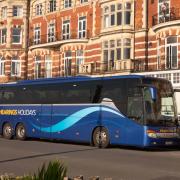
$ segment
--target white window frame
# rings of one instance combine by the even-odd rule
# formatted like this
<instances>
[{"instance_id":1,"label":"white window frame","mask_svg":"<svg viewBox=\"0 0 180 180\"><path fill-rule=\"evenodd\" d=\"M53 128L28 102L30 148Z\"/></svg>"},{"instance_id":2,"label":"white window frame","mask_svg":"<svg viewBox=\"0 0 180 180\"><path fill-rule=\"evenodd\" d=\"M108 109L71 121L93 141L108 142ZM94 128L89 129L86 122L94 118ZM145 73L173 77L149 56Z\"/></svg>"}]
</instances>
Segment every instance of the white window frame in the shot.
<instances>
[{"instance_id":1,"label":"white window frame","mask_svg":"<svg viewBox=\"0 0 180 180\"><path fill-rule=\"evenodd\" d=\"M72 6L72 0L64 0L64 8L71 8Z\"/></svg>"},{"instance_id":2,"label":"white window frame","mask_svg":"<svg viewBox=\"0 0 180 180\"><path fill-rule=\"evenodd\" d=\"M34 75L35 79L37 79L41 78L41 57L39 56L35 56L35 65L34 63L35 66L34 71Z\"/></svg>"},{"instance_id":3,"label":"white window frame","mask_svg":"<svg viewBox=\"0 0 180 180\"><path fill-rule=\"evenodd\" d=\"M54 21L52 24L52 22L48 24L48 28L47 31L48 29L47 38L47 42L55 42L56 38L56 36L55 27L56 29Z\"/></svg>"},{"instance_id":4,"label":"white window frame","mask_svg":"<svg viewBox=\"0 0 180 180\"><path fill-rule=\"evenodd\" d=\"M7 17L7 6L5 6L1 8L1 15L2 19L6 19Z\"/></svg>"},{"instance_id":5,"label":"white window frame","mask_svg":"<svg viewBox=\"0 0 180 180\"><path fill-rule=\"evenodd\" d=\"M40 44L41 42L41 28L39 27L35 27L34 30L34 42L35 46L36 44Z\"/></svg>"},{"instance_id":6,"label":"white window frame","mask_svg":"<svg viewBox=\"0 0 180 180\"><path fill-rule=\"evenodd\" d=\"M157 39L157 70L160 70L161 68L161 50L160 43L161 39Z\"/></svg>"},{"instance_id":7,"label":"white window frame","mask_svg":"<svg viewBox=\"0 0 180 180\"><path fill-rule=\"evenodd\" d=\"M178 55L179 51L178 50L178 36L168 36L165 40L165 68L168 69L178 69L178 58L179 60ZM171 68L167 67L167 49L168 47L172 48L172 46L177 48L177 64L176 62L177 66L176 67L172 67L172 63L173 63L171 58L170 63L170 67ZM167 39L171 37L176 37L176 43L167 43ZM171 56L173 54L172 52Z\"/></svg>"},{"instance_id":8,"label":"white window frame","mask_svg":"<svg viewBox=\"0 0 180 180\"><path fill-rule=\"evenodd\" d=\"M104 29L117 26L132 25L132 12L133 14L132 7L133 3L129 1L125 2L120 2L107 5L103 7L103 9L102 28ZM127 19L127 17L131 21L128 23L126 23ZM121 17L120 21L118 17L119 16ZM130 4L129 7L131 8L128 8L128 4ZM126 16L128 14L129 12L129 16Z\"/></svg>"},{"instance_id":9,"label":"white window frame","mask_svg":"<svg viewBox=\"0 0 180 180\"><path fill-rule=\"evenodd\" d=\"M42 12L43 8L42 3L38 3L40 4L36 4L35 7L35 15L38 16L42 15L43 13Z\"/></svg>"},{"instance_id":10,"label":"white window frame","mask_svg":"<svg viewBox=\"0 0 180 180\"><path fill-rule=\"evenodd\" d=\"M124 37L122 38L107 40L105 40L102 45L103 53L103 62L104 62L108 63L111 59L111 51L114 51L114 60L126 60L131 59L132 47L132 39L128 37ZM130 49L130 55L129 53L130 58L125 58L125 51L126 47L128 49ZM108 51L108 62L104 61L104 51ZM120 48L120 53L121 59L117 58L117 52Z\"/></svg>"},{"instance_id":11,"label":"white window frame","mask_svg":"<svg viewBox=\"0 0 180 180\"><path fill-rule=\"evenodd\" d=\"M0 76L4 76L5 74L5 58L4 57L0 57Z\"/></svg>"},{"instance_id":12,"label":"white window frame","mask_svg":"<svg viewBox=\"0 0 180 180\"><path fill-rule=\"evenodd\" d=\"M65 40L70 39L70 20L66 20L61 23L63 23L62 26L62 39ZM68 30L69 30L69 31L68 32Z\"/></svg>"},{"instance_id":13,"label":"white window frame","mask_svg":"<svg viewBox=\"0 0 180 180\"><path fill-rule=\"evenodd\" d=\"M77 50L76 53L76 60L77 70L79 74L80 70L82 67L81 67L84 63L84 52L81 48L81 50Z\"/></svg>"},{"instance_id":14,"label":"white window frame","mask_svg":"<svg viewBox=\"0 0 180 180\"><path fill-rule=\"evenodd\" d=\"M78 37L79 39L86 38L87 34L87 17L85 16L81 16L80 18L79 16L78 23Z\"/></svg>"},{"instance_id":15,"label":"white window frame","mask_svg":"<svg viewBox=\"0 0 180 180\"><path fill-rule=\"evenodd\" d=\"M112 70L115 66L116 52L116 40L112 39L110 40L108 40L104 41L102 45L104 46L102 46L103 52L102 50L103 56L102 56L103 58L103 66L107 68L104 69L108 70ZM113 54L113 58L112 60L112 56ZM106 54L106 59L105 57Z\"/></svg>"},{"instance_id":16,"label":"white window frame","mask_svg":"<svg viewBox=\"0 0 180 180\"><path fill-rule=\"evenodd\" d=\"M108 28L110 25L110 15L109 17L110 10L109 6L105 6L103 10L103 26L104 28Z\"/></svg>"},{"instance_id":17,"label":"white window frame","mask_svg":"<svg viewBox=\"0 0 180 180\"><path fill-rule=\"evenodd\" d=\"M166 22L166 18L170 18L170 5L170 0L165 0L161 1L163 0L158 0L158 23ZM165 10L167 14L166 15L165 17L162 13L161 15L161 12L163 8L165 13ZM167 8L168 5L169 7L168 9L168 6ZM167 6L166 5L167 2L167 5Z\"/></svg>"},{"instance_id":18,"label":"white window frame","mask_svg":"<svg viewBox=\"0 0 180 180\"><path fill-rule=\"evenodd\" d=\"M81 4L86 3L88 3L88 0L80 0Z\"/></svg>"},{"instance_id":19,"label":"white window frame","mask_svg":"<svg viewBox=\"0 0 180 180\"><path fill-rule=\"evenodd\" d=\"M3 44L1 45L6 44L7 32L7 29L5 28L1 29L0 30L0 44ZM6 33L4 35L3 32L4 30Z\"/></svg>"},{"instance_id":20,"label":"white window frame","mask_svg":"<svg viewBox=\"0 0 180 180\"><path fill-rule=\"evenodd\" d=\"M131 48L132 43L132 39L130 38L123 38L122 50L123 50L122 54L123 60L130 59L131 59L131 55L132 47ZM129 58L125 58L125 49L130 49Z\"/></svg>"},{"instance_id":21,"label":"white window frame","mask_svg":"<svg viewBox=\"0 0 180 180\"><path fill-rule=\"evenodd\" d=\"M51 78L52 76L52 59L50 55L46 55L45 58L45 77L47 78Z\"/></svg>"},{"instance_id":22,"label":"white window frame","mask_svg":"<svg viewBox=\"0 0 180 180\"><path fill-rule=\"evenodd\" d=\"M123 25L131 25L132 24L131 20L132 16L132 3L130 2L125 2L124 5L123 19ZM130 13L130 18L129 16L130 22L128 23L126 23L126 18L127 20L126 13ZM130 4L130 8L128 8L128 6L126 5Z\"/></svg>"},{"instance_id":23,"label":"white window frame","mask_svg":"<svg viewBox=\"0 0 180 180\"><path fill-rule=\"evenodd\" d=\"M17 6L19 5L15 6L17 5L13 6L13 17L22 17L23 15L23 7L21 6ZM15 10L15 8L16 8L16 9Z\"/></svg>"},{"instance_id":24,"label":"white window frame","mask_svg":"<svg viewBox=\"0 0 180 180\"><path fill-rule=\"evenodd\" d=\"M180 73L178 72L174 73L173 74L173 84L179 84L180 82Z\"/></svg>"},{"instance_id":25,"label":"white window frame","mask_svg":"<svg viewBox=\"0 0 180 180\"><path fill-rule=\"evenodd\" d=\"M117 3L116 8L116 21L115 19L116 26L122 26L124 24L123 19L124 14L123 11L123 3L121 2L122 3ZM118 24L118 16L119 12L121 15L120 20L120 24Z\"/></svg>"},{"instance_id":26,"label":"white window frame","mask_svg":"<svg viewBox=\"0 0 180 180\"><path fill-rule=\"evenodd\" d=\"M72 51L66 51L64 54L64 72L65 76L71 76L72 74ZM69 62L70 64L70 69L69 66Z\"/></svg>"},{"instance_id":27,"label":"white window frame","mask_svg":"<svg viewBox=\"0 0 180 180\"><path fill-rule=\"evenodd\" d=\"M109 59L109 41L107 40L103 42L102 45L102 50L103 56L102 54L103 59L103 63L108 63ZM106 58L105 59L105 54L106 54ZM105 52L106 52L106 53L105 53Z\"/></svg>"},{"instance_id":28,"label":"white window frame","mask_svg":"<svg viewBox=\"0 0 180 180\"><path fill-rule=\"evenodd\" d=\"M21 44L22 42L22 29L19 27L13 27L12 30L12 44ZM13 32L14 29L20 29L20 34L18 35L14 35ZM13 37L19 37L19 42L13 42Z\"/></svg>"},{"instance_id":29,"label":"white window frame","mask_svg":"<svg viewBox=\"0 0 180 180\"><path fill-rule=\"evenodd\" d=\"M11 76L14 76L19 77L21 74L21 63L19 58L15 57L13 57L11 61Z\"/></svg>"},{"instance_id":30,"label":"white window frame","mask_svg":"<svg viewBox=\"0 0 180 180\"><path fill-rule=\"evenodd\" d=\"M56 5L57 1L55 0L49 0L49 13L54 12L57 10L57 3Z\"/></svg>"},{"instance_id":31,"label":"white window frame","mask_svg":"<svg viewBox=\"0 0 180 180\"><path fill-rule=\"evenodd\" d=\"M110 24L111 28L113 26L115 26L116 22L116 4L111 4L110 7L110 14L109 14L110 16L109 21L110 19ZM111 20L114 19L114 22ZM114 18L113 19L113 17L114 17Z\"/></svg>"}]
</instances>

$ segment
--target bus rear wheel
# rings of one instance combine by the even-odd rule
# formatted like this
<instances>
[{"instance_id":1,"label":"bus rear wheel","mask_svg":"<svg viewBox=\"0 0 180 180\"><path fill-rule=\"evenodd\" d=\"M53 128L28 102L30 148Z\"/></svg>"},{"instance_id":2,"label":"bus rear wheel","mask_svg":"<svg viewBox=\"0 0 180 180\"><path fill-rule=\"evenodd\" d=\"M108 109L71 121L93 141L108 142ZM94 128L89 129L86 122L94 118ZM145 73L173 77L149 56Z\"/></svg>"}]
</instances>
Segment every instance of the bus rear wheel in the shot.
<instances>
[{"instance_id":1,"label":"bus rear wheel","mask_svg":"<svg viewBox=\"0 0 180 180\"><path fill-rule=\"evenodd\" d=\"M25 140L26 138L26 130L23 124L21 123L17 125L16 130L16 138L19 140Z\"/></svg>"},{"instance_id":2,"label":"bus rear wheel","mask_svg":"<svg viewBox=\"0 0 180 180\"><path fill-rule=\"evenodd\" d=\"M3 137L7 139L12 139L13 135L13 129L10 123L6 123L5 125L4 123L3 130Z\"/></svg>"},{"instance_id":3,"label":"bus rear wheel","mask_svg":"<svg viewBox=\"0 0 180 180\"><path fill-rule=\"evenodd\" d=\"M106 128L102 127L98 127L94 130L93 137L93 144L97 147L101 148L105 148L109 146L110 141L108 132Z\"/></svg>"}]
</instances>

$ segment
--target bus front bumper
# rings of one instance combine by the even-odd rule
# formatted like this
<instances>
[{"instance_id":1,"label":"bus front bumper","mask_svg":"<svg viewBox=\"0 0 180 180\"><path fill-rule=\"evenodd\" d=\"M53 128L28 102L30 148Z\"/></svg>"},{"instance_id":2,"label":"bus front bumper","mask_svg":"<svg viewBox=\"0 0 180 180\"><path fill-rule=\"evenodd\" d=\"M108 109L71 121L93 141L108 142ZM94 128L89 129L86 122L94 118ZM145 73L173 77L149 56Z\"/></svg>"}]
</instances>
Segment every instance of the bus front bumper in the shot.
<instances>
[{"instance_id":1,"label":"bus front bumper","mask_svg":"<svg viewBox=\"0 0 180 180\"><path fill-rule=\"evenodd\" d=\"M167 129L162 131L160 130L156 131L152 130L148 130L146 131L145 140L144 142L145 146L153 146L151 147L158 146L180 146L180 136L176 129L175 128L173 129Z\"/></svg>"},{"instance_id":2,"label":"bus front bumper","mask_svg":"<svg viewBox=\"0 0 180 180\"><path fill-rule=\"evenodd\" d=\"M168 139L160 138L162 139L158 138L160 139L148 139L148 140L145 144L145 146L155 147L156 146L178 146L176 147L180 146L180 139L176 138Z\"/></svg>"}]
</instances>

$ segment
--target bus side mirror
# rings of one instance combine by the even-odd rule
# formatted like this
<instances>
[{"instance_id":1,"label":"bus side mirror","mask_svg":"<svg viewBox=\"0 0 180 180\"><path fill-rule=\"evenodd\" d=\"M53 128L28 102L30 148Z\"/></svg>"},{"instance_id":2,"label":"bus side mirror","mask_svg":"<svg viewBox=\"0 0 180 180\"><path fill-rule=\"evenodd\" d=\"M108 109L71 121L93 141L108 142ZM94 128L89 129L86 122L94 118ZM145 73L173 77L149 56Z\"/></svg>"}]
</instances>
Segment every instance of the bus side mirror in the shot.
<instances>
[{"instance_id":1,"label":"bus side mirror","mask_svg":"<svg viewBox=\"0 0 180 180\"><path fill-rule=\"evenodd\" d=\"M150 92L152 100L155 101L156 101L157 97L157 89L154 87L149 87Z\"/></svg>"}]
</instances>

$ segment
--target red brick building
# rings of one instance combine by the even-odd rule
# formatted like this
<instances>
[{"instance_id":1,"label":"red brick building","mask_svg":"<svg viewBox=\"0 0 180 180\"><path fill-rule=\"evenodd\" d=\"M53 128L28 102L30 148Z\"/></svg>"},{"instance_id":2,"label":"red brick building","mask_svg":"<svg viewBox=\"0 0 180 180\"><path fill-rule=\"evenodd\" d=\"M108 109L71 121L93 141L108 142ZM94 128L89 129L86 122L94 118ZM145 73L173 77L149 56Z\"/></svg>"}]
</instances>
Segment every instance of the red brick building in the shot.
<instances>
[{"instance_id":1,"label":"red brick building","mask_svg":"<svg viewBox=\"0 0 180 180\"><path fill-rule=\"evenodd\" d=\"M22 0L9 1L7 0L0 0L0 82L6 82L10 80L24 79L26 78L27 66L27 55L26 55L28 51L27 41L28 33L28 5L26 1Z\"/></svg>"},{"instance_id":2,"label":"red brick building","mask_svg":"<svg viewBox=\"0 0 180 180\"><path fill-rule=\"evenodd\" d=\"M17 0L11 2L7 0L0 0L1 13L0 24L0 77L12 79L15 77L32 79L62 76L72 76L82 74L102 75L103 74L127 74L140 72L170 79L175 85L180 86L179 58L180 24L180 4L175 0L78 0L33 0L29 1ZM12 71L14 55L19 61L19 69L16 68L17 73L13 75ZM14 17L14 12L13 8L15 6L23 8L22 16ZM13 38L21 37L19 44L11 43ZM15 31L13 37L13 26L21 29L20 36L18 36L19 31ZM4 39L4 28L6 28L6 43L3 43ZM7 16L4 17L5 12L4 7L7 7ZM5 63L1 66L2 58Z\"/></svg>"},{"instance_id":3,"label":"red brick building","mask_svg":"<svg viewBox=\"0 0 180 180\"><path fill-rule=\"evenodd\" d=\"M145 17L145 27L144 34L140 32L138 34L138 29L141 31L142 27L138 27L137 27L136 31L135 46L135 55L134 57L137 63L137 69L142 70L144 68L145 72L140 73L143 74L169 79L172 82L174 87L180 88L180 70L179 72L180 66L180 48L179 44L180 40L180 5L178 1L174 0L149 0L145 7L147 8L145 11L146 16ZM137 26L139 26L140 22L139 19L139 23L136 23ZM137 7L136 7L135 9L141 9Z\"/></svg>"}]
</instances>

